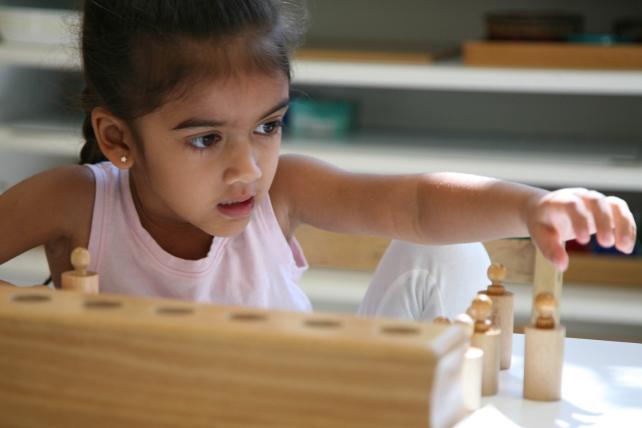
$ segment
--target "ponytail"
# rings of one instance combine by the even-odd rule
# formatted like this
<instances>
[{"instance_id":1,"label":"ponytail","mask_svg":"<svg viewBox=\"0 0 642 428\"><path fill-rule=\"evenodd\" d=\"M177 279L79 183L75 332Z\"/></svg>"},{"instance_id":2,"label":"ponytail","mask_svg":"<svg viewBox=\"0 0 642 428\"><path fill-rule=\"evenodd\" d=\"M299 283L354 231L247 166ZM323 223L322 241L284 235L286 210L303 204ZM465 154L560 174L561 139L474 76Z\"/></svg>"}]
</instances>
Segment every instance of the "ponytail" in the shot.
<instances>
[{"instance_id":1,"label":"ponytail","mask_svg":"<svg viewBox=\"0 0 642 428\"><path fill-rule=\"evenodd\" d=\"M108 160L106 158L99 148L91 120L91 112L86 112L85 118L84 118L82 130L85 141L80 153L80 164L93 164Z\"/></svg>"}]
</instances>

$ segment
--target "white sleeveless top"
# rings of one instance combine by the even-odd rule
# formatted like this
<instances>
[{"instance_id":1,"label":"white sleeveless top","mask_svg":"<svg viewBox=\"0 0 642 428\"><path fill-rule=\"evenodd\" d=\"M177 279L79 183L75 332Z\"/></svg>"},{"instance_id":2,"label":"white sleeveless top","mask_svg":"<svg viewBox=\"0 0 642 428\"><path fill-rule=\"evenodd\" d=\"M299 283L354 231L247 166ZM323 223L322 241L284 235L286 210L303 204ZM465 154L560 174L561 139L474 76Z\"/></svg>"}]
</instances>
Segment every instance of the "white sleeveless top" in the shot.
<instances>
[{"instance_id":1,"label":"white sleeveless top","mask_svg":"<svg viewBox=\"0 0 642 428\"><path fill-rule=\"evenodd\" d=\"M131 196L128 171L121 171L109 162L88 166L95 176L96 190L89 246L91 257L90 269L100 275L100 292L105 293L182 299L191 301L290 310L311 311L311 303L297 284L307 265L301 249L294 237L289 244L283 235L267 195L255 208L250 221L244 231L234 237L214 237L207 256L199 260L187 260L176 257L163 250L142 226Z\"/></svg>"}]
</instances>

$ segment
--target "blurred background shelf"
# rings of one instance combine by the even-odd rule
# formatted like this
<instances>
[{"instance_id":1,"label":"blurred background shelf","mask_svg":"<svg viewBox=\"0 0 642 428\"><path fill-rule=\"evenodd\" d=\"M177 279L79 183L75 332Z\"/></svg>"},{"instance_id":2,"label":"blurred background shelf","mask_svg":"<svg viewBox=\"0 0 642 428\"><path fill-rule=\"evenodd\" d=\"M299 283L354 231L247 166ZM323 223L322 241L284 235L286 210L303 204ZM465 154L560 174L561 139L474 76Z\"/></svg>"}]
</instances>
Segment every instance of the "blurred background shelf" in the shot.
<instances>
[{"instance_id":1,"label":"blurred background shelf","mask_svg":"<svg viewBox=\"0 0 642 428\"><path fill-rule=\"evenodd\" d=\"M611 156L588 149L580 153L569 151L568 146L573 142L543 144L525 144L521 148L517 142L509 142L513 147L509 150L502 139L493 140L442 136L441 137L392 135L388 136L361 134L346 138L329 140L324 138L300 137L286 138L283 147L283 153L298 153L313 156L348 170L371 173L390 173L394 174L448 171L453 171L494 177L546 187L573 186L586 186L602 189L616 189L630 191L642 191L642 164L635 151L625 154L625 147L620 155Z\"/></svg>"},{"instance_id":2,"label":"blurred background shelf","mask_svg":"<svg viewBox=\"0 0 642 428\"><path fill-rule=\"evenodd\" d=\"M515 68L469 67L454 61L425 65L321 61L308 60L294 62L294 83L306 85L320 85L381 88L453 91L499 92L558 94L595 94L631 96L642 95L642 72L635 71L548 70Z\"/></svg>"},{"instance_id":3,"label":"blurred background shelf","mask_svg":"<svg viewBox=\"0 0 642 428\"><path fill-rule=\"evenodd\" d=\"M5 150L18 151L33 154L40 154L44 156L48 156L72 158L77 158L83 143L81 133L65 129L43 129L19 127L12 125L0 124L0 149Z\"/></svg>"},{"instance_id":4,"label":"blurred background shelf","mask_svg":"<svg viewBox=\"0 0 642 428\"><path fill-rule=\"evenodd\" d=\"M588 284L608 284L614 286L622 286L642 288L642 260L638 257L626 257L607 255L577 254L571 254L571 261L565 276L572 282Z\"/></svg>"},{"instance_id":5,"label":"blurred background shelf","mask_svg":"<svg viewBox=\"0 0 642 428\"><path fill-rule=\"evenodd\" d=\"M70 46L62 46L28 43L20 43L0 42L0 64L19 66L76 71L80 71L80 58L78 49Z\"/></svg>"},{"instance_id":6,"label":"blurred background shelf","mask_svg":"<svg viewBox=\"0 0 642 428\"><path fill-rule=\"evenodd\" d=\"M352 62L346 61L298 60L293 63L294 77L293 83L298 85L335 86L452 91L506 92L529 93L616 95L625 96L642 96L642 71L606 71L491 68L468 67L456 61L444 61L428 65ZM48 45L9 43L0 43L0 63L7 65L74 71L80 71L79 51L73 47L60 47Z\"/></svg>"},{"instance_id":7,"label":"blurred background shelf","mask_svg":"<svg viewBox=\"0 0 642 428\"><path fill-rule=\"evenodd\" d=\"M642 71L642 43L617 43L607 44L585 43L550 42L478 41L472 41L464 44L463 51L464 64L472 66L543 68L550 69L561 69L633 70Z\"/></svg>"}]
</instances>

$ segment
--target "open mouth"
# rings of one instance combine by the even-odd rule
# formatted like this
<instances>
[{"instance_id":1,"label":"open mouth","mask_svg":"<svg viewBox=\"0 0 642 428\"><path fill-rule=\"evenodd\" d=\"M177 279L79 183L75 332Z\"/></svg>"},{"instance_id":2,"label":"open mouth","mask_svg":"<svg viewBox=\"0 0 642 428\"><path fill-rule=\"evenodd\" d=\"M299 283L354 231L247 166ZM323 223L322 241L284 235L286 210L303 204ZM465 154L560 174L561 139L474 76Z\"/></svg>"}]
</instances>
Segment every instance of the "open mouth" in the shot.
<instances>
[{"instance_id":1,"label":"open mouth","mask_svg":"<svg viewBox=\"0 0 642 428\"><path fill-rule=\"evenodd\" d=\"M229 217L244 217L249 215L254 205L254 198L253 196L245 200L221 203L217 205L218 209L225 215Z\"/></svg>"}]
</instances>

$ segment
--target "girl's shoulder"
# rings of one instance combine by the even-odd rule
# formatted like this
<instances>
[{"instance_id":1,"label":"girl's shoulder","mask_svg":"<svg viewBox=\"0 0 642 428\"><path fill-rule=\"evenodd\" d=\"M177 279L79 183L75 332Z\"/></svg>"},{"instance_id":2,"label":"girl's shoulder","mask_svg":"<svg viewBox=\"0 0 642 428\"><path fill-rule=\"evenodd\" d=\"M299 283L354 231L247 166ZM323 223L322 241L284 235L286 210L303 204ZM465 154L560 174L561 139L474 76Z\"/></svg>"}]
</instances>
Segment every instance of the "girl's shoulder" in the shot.
<instances>
[{"instance_id":1,"label":"girl's shoulder","mask_svg":"<svg viewBox=\"0 0 642 428\"><path fill-rule=\"evenodd\" d=\"M290 192L292 188L293 182L296 182L297 168L299 164L299 157L291 155L280 155L276 173L273 181L271 185L269 194L274 213L281 228L283 233L287 240L291 239L297 226L296 211L291 201L291 196Z\"/></svg>"},{"instance_id":2,"label":"girl's shoulder","mask_svg":"<svg viewBox=\"0 0 642 428\"><path fill-rule=\"evenodd\" d=\"M80 165L69 165L46 172L44 177L49 183L43 185L43 190L47 188L45 197L50 200L50 204L57 207L61 214L57 220L65 229L66 234L74 241L80 241L84 243L86 237L88 241L95 195L95 175L88 167Z\"/></svg>"},{"instance_id":3,"label":"girl's shoulder","mask_svg":"<svg viewBox=\"0 0 642 428\"><path fill-rule=\"evenodd\" d=\"M40 194L40 202L54 206L63 211L69 216L75 217L73 212L90 210L93 206L93 200L95 193L95 177L91 170L87 167L82 165L68 165L45 171L30 178L24 181L25 188L20 190L26 190Z\"/></svg>"},{"instance_id":4,"label":"girl's shoulder","mask_svg":"<svg viewBox=\"0 0 642 428\"><path fill-rule=\"evenodd\" d=\"M0 196L0 236L4 237L9 244L0 251L0 261L7 260L31 248L41 245L63 240L70 243L81 245L87 243L88 239L95 193L94 176L89 168L78 165L69 165L39 173L15 185Z\"/></svg>"},{"instance_id":5,"label":"girl's shoulder","mask_svg":"<svg viewBox=\"0 0 642 428\"><path fill-rule=\"evenodd\" d=\"M336 180L338 169L327 163L307 156L296 154L285 154L280 156L276 173L270 189L270 196L274 211L285 236L289 239L301 223L311 223L308 212L316 210L316 207L309 209L314 199L324 199L324 189L330 187Z\"/></svg>"}]
</instances>

